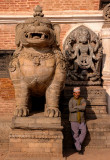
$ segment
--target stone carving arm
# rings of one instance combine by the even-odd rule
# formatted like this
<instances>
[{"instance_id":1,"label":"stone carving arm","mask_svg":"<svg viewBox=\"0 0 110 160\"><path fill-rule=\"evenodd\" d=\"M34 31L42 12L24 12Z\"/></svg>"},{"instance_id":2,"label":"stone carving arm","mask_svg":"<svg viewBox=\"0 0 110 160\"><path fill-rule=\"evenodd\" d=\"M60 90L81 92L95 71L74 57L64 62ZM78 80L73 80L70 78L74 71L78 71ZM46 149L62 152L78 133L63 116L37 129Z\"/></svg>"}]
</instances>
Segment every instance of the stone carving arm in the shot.
<instances>
[{"instance_id":1,"label":"stone carving arm","mask_svg":"<svg viewBox=\"0 0 110 160\"><path fill-rule=\"evenodd\" d=\"M78 45L75 47L74 58L79 57L79 45Z\"/></svg>"},{"instance_id":2,"label":"stone carving arm","mask_svg":"<svg viewBox=\"0 0 110 160\"><path fill-rule=\"evenodd\" d=\"M71 38L68 40L67 47L68 45L67 49L65 49L66 56L68 60L72 60L76 58L75 50L72 44L74 44L75 40L73 36L72 40Z\"/></svg>"},{"instance_id":3,"label":"stone carving arm","mask_svg":"<svg viewBox=\"0 0 110 160\"><path fill-rule=\"evenodd\" d=\"M102 56L99 50L99 53L98 51L100 47L100 40L97 38L95 38L94 42L96 43L95 47L93 49L93 59L98 61L98 59L99 61ZM98 52L97 56L96 57L94 53L95 53Z\"/></svg>"},{"instance_id":4,"label":"stone carving arm","mask_svg":"<svg viewBox=\"0 0 110 160\"><path fill-rule=\"evenodd\" d=\"M99 48L100 42L98 38L97 37L94 41L96 42L96 44L94 48L94 52L97 52L98 48Z\"/></svg>"},{"instance_id":5,"label":"stone carving arm","mask_svg":"<svg viewBox=\"0 0 110 160\"><path fill-rule=\"evenodd\" d=\"M94 52L94 48L89 45L90 56L95 60L97 60L95 55Z\"/></svg>"}]
</instances>

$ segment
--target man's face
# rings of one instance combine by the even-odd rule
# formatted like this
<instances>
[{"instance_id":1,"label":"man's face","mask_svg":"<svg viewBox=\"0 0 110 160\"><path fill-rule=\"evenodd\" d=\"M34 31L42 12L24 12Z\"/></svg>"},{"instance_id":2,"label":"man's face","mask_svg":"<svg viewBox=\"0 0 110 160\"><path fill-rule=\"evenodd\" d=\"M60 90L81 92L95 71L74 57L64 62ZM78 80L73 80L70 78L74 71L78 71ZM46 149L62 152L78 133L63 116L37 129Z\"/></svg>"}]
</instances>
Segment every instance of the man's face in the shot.
<instances>
[{"instance_id":1,"label":"man's face","mask_svg":"<svg viewBox=\"0 0 110 160\"><path fill-rule=\"evenodd\" d=\"M80 94L80 92L78 90L77 92L73 92L74 97L77 99L79 98Z\"/></svg>"}]
</instances>

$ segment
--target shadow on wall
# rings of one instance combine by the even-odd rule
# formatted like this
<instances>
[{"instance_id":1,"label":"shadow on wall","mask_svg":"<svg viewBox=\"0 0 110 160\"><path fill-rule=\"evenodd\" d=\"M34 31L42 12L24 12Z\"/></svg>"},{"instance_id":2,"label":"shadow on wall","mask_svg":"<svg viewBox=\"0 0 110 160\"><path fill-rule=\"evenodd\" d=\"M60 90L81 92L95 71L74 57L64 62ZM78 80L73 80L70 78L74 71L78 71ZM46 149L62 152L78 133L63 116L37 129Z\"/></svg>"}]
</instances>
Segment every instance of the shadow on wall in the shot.
<instances>
[{"instance_id":1,"label":"shadow on wall","mask_svg":"<svg viewBox=\"0 0 110 160\"><path fill-rule=\"evenodd\" d=\"M103 70L106 60L106 54L103 54L103 60L102 65L103 63L102 68L102 70L101 68L103 74ZM106 110L109 115L110 113L110 109L108 108L109 104L106 106ZM106 101L110 102L108 101L108 97L110 97L110 96L106 91ZM102 82L103 84L103 79Z\"/></svg>"},{"instance_id":2,"label":"shadow on wall","mask_svg":"<svg viewBox=\"0 0 110 160\"><path fill-rule=\"evenodd\" d=\"M106 110L109 115L110 113L110 96L106 91L106 100L108 103L107 107L106 105Z\"/></svg>"},{"instance_id":3,"label":"shadow on wall","mask_svg":"<svg viewBox=\"0 0 110 160\"><path fill-rule=\"evenodd\" d=\"M102 65L103 63L101 71L103 71L104 66L106 61L106 54L103 54L102 60L102 62L103 60Z\"/></svg>"}]
</instances>

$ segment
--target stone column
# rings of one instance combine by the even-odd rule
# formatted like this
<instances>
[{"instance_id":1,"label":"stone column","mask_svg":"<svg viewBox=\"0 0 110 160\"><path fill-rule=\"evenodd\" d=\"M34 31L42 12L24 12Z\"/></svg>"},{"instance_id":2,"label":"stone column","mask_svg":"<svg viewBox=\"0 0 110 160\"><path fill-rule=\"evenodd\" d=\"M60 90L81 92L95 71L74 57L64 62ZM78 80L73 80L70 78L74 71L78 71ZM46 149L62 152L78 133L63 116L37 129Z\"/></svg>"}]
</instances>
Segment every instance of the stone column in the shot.
<instances>
[{"instance_id":1,"label":"stone column","mask_svg":"<svg viewBox=\"0 0 110 160\"><path fill-rule=\"evenodd\" d=\"M108 109L107 107L109 115L110 113L110 4L109 4L106 6L105 7L103 12L104 16L105 22L102 28L101 33L102 39L103 53L103 57L102 72L103 86L106 90L107 95Z\"/></svg>"}]
</instances>

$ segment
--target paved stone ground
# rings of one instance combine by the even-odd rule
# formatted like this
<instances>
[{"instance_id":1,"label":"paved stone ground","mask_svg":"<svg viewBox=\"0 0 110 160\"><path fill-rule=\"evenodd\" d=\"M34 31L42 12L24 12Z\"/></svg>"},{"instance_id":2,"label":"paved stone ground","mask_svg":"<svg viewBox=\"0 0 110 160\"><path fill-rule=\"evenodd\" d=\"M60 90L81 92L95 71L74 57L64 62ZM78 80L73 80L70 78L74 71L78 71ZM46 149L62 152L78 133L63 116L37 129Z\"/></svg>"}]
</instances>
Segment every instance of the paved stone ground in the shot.
<instances>
[{"instance_id":1,"label":"paved stone ground","mask_svg":"<svg viewBox=\"0 0 110 160\"><path fill-rule=\"evenodd\" d=\"M67 157L66 160L107 160L105 159L109 160L110 158L110 149L86 149L84 153L84 155L80 155L77 153L76 152L72 153L71 151L69 152L66 153L68 154L64 155Z\"/></svg>"},{"instance_id":2,"label":"paved stone ground","mask_svg":"<svg viewBox=\"0 0 110 160\"><path fill-rule=\"evenodd\" d=\"M7 154L7 151L4 151L0 150L0 160L4 160Z\"/></svg>"},{"instance_id":3,"label":"paved stone ground","mask_svg":"<svg viewBox=\"0 0 110 160\"><path fill-rule=\"evenodd\" d=\"M66 157L63 159L68 160L107 160L105 159L109 160L110 158L110 149L86 149L84 155L79 155L79 154L75 152L69 151L64 155ZM1 149L0 154L0 160L5 160L6 154L7 156L7 151L2 151Z\"/></svg>"}]
</instances>

